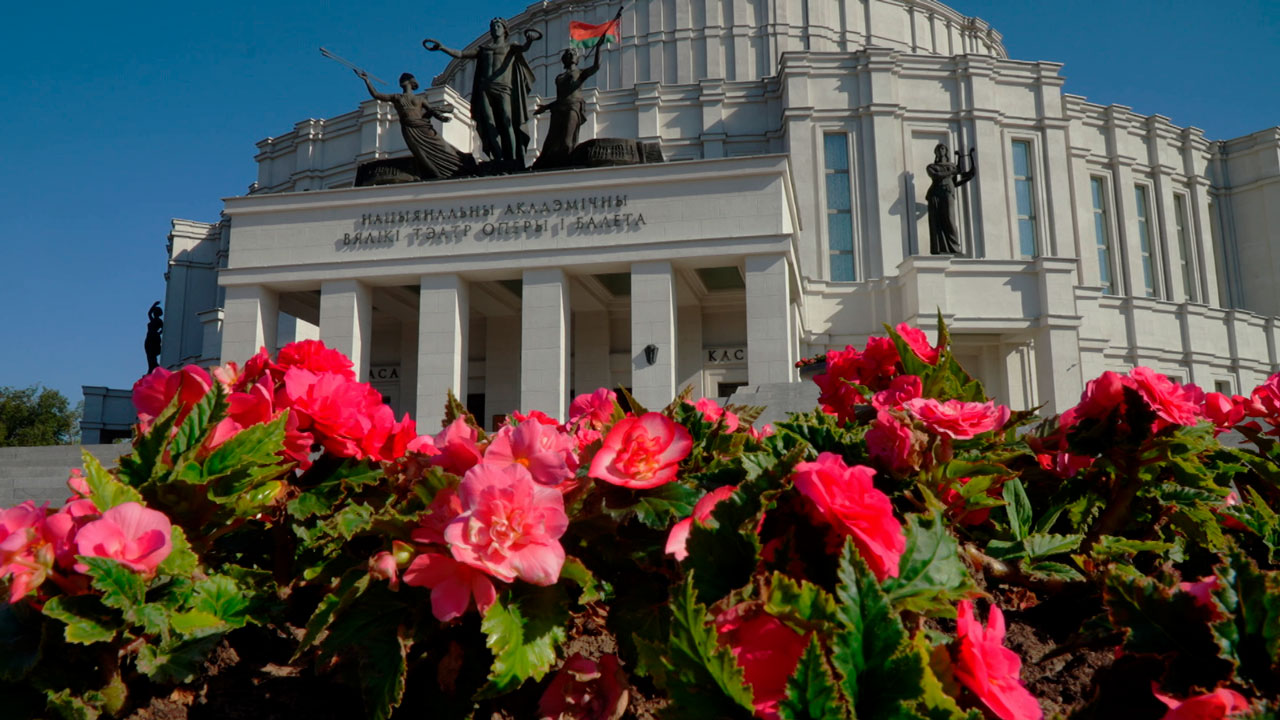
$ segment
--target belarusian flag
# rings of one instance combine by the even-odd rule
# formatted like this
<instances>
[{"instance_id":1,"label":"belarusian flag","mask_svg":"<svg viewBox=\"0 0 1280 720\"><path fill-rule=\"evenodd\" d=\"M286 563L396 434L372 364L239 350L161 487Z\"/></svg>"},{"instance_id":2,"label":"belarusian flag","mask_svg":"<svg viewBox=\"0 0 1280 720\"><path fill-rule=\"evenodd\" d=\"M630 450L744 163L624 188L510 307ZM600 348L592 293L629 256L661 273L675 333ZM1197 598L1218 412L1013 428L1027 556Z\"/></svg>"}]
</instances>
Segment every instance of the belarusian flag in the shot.
<instances>
[{"instance_id":1,"label":"belarusian flag","mask_svg":"<svg viewBox=\"0 0 1280 720\"><path fill-rule=\"evenodd\" d=\"M619 19L615 19L602 24L596 25L575 21L570 21L570 44L574 49L583 50L593 48L602 41L606 43L620 43Z\"/></svg>"}]
</instances>

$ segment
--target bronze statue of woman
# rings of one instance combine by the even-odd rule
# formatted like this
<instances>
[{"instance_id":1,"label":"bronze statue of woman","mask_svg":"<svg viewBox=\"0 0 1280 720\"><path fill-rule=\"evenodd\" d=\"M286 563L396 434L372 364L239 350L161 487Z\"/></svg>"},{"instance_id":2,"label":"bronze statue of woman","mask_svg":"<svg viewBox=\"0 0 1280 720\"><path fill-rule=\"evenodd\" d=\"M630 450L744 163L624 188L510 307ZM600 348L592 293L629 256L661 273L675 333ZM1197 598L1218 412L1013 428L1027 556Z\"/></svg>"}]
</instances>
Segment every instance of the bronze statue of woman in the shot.
<instances>
[{"instance_id":1,"label":"bronze statue of woman","mask_svg":"<svg viewBox=\"0 0 1280 720\"><path fill-rule=\"evenodd\" d=\"M434 39L423 39L423 47L429 51L442 51L456 59L472 59L476 61L471 99L471 112L485 152L493 160L514 169L524 170L524 153L530 138L522 127L529 119L528 97L536 77L523 55L543 35L535 29L524 29L525 43L513 43L509 41L507 24L502 18L494 18L490 24L490 41L473 50L459 51L444 46Z\"/></svg>"},{"instance_id":2,"label":"bronze statue of woman","mask_svg":"<svg viewBox=\"0 0 1280 720\"><path fill-rule=\"evenodd\" d=\"M148 374L159 366L158 360L162 350L163 321L161 318L163 313L158 300L148 309L148 320L147 331L144 341L144 349L148 363Z\"/></svg>"},{"instance_id":3,"label":"bronze statue of woman","mask_svg":"<svg viewBox=\"0 0 1280 720\"><path fill-rule=\"evenodd\" d=\"M585 102L580 90L586 82L600 70L601 49L606 42L603 37L595 45L592 65L585 69L578 69L578 54L571 48L565 50L561 58L565 70L555 78L557 97L550 103L538 106L534 114L551 112L551 123L542 148L534 167L539 169L561 167L568 164L571 153L578 143L580 129L586 118ZM618 17L613 18L615 23L622 16L619 9Z\"/></svg>"},{"instance_id":4,"label":"bronze statue of woman","mask_svg":"<svg viewBox=\"0 0 1280 720\"><path fill-rule=\"evenodd\" d=\"M444 122L450 122L452 109L438 110L430 105L424 97L414 94L419 86L413 74L403 73L399 78L402 94L387 94L376 91L372 85L366 72L355 70L356 74L364 80L370 96L378 100L390 103L396 111L403 139L417 162L423 179L452 178L466 162L462 154L437 134L431 122L432 117Z\"/></svg>"},{"instance_id":5,"label":"bronze statue of woman","mask_svg":"<svg viewBox=\"0 0 1280 720\"><path fill-rule=\"evenodd\" d=\"M964 251L958 235L955 211L956 201L956 188L970 181L977 172L974 157L975 150L971 149L967 155L970 166L968 170L962 170L958 161L967 156L957 153L957 162L950 162L948 158L949 152L946 145L939 143L935 148L935 162L927 166L927 172L932 182L926 193L930 237L931 255L958 255Z\"/></svg>"}]
</instances>

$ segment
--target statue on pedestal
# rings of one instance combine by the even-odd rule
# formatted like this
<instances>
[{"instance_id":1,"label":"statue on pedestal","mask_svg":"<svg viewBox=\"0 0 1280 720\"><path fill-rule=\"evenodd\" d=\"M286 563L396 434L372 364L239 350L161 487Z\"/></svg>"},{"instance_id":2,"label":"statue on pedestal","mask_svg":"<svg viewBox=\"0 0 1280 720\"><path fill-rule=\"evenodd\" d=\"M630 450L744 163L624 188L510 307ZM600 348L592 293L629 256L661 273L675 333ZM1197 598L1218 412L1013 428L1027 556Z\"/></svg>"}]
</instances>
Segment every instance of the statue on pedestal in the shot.
<instances>
[{"instance_id":1,"label":"statue on pedestal","mask_svg":"<svg viewBox=\"0 0 1280 720\"><path fill-rule=\"evenodd\" d=\"M561 167L569 164L570 155L578 144L580 128L586 119L585 101L580 91L585 82L600 69L600 49L604 43L600 42L595 47L593 64L585 69L577 68L578 54L572 49L566 49L562 55L565 71L556 77L557 98L550 103L538 106L534 114L551 113L551 123L541 151L534 165L535 169Z\"/></svg>"},{"instance_id":2,"label":"statue on pedestal","mask_svg":"<svg viewBox=\"0 0 1280 720\"><path fill-rule=\"evenodd\" d=\"M948 160L949 151L945 144L939 143L935 148L935 162L927 166L927 173L933 181L926 193L930 239L931 255L958 255L964 251L957 231L956 214L956 188L970 181L976 174L975 149L970 149L967 155L957 152L956 163ZM969 160L969 170L961 169L961 162L966 156Z\"/></svg>"},{"instance_id":3,"label":"statue on pedestal","mask_svg":"<svg viewBox=\"0 0 1280 720\"><path fill-rule=\"evenodd\" d=\"M430 105L424 97L414 94L419 86L413 74L403 73L398 80L403 92L399 94L385 94L375 90L366 71L355 69L355 73L363 79L372 98L392 104L397 114L403 139L416 161L423 179L449 178L459 174L460 169L470 164L467 157L438 135L430 119L435 118L443 122L451 121L452 108L438 110Z\"/></svg>"},{"instance_id":4,"label":"statue on pedestal","mask_svg":"<svg viewBox=\"0 0 1280 720\"><path fill-rule=\"evenodd\" d=\"M523 128L530 115L528 101L535 77L523 55L542 34L534 29L523 30L524 43L510 43L506 21L498 17L490 22L490 41L473 50L457 51L444 46L434 39L424 39L422 44L427 51L442 51L454 58L475 60L471 112L485 152L491 160L508 169L525 170L524 153L530 138Z\"/></svg>"},{"instance_id":5,"label":"statue on pedestal","mask_svg":"<svg viewBox=\"0 0 1280 720\"><path fill-rule=\"evenodd\" d=\"M148 309L148 320L147 331L144 342L144 349L148 363L148 374L159 366L158 361L162 348L163 321L161 317L163 313L158 300Z\"/></svg>"}]
</instances>

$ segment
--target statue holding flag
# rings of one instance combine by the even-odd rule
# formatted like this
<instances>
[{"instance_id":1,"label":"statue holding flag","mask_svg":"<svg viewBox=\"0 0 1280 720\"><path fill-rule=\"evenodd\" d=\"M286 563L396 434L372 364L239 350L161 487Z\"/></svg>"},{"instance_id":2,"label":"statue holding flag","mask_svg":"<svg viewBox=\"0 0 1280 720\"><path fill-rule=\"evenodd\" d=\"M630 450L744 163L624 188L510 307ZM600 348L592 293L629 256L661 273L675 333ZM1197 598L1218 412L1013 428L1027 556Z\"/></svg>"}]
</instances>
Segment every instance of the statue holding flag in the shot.
<instances>
[{"instance_id":1,"label":"statue holding flag","mask_svg":"<svg viewBox=\"0 0 1280 720\"><path fill-rule=\"evenodd\" d=\"M485 153L503 169L525 170L524 153L530 138L523 128L529 117L528 97L536 77L523 55L542 34L534 29L524 29L525 42L510 43L506 21L495 17L490 24L490 41L472 50L459 51L445 47L432 38L425 39L422 44L427 51L442 51L454 58L475 60L471 111Z\"/></svg>"},{"instance_id":2,"label":"statue holding flag","mask_svg":"<svg viewBox=\"0 0 1280 720\"><path fill-rule=\"evenodd\" d=\"M618 26L621 15L621 8L614 19L601 25L591 25L575 21L570 24L571 47L562 54L564 70L555 80L557 96L551 103L537 106L535 115L550 111L551 123L540 154L534 165L535 170L568 166L572 151L578 144L580 128L586 119L585 102L580 91L587 80L597 73L600 68L601 48L608 42L618 42L619 36ZM578 69L578 50L593 47L594 51L592 65L585 69Z\"/></svg>"}]
</instances>

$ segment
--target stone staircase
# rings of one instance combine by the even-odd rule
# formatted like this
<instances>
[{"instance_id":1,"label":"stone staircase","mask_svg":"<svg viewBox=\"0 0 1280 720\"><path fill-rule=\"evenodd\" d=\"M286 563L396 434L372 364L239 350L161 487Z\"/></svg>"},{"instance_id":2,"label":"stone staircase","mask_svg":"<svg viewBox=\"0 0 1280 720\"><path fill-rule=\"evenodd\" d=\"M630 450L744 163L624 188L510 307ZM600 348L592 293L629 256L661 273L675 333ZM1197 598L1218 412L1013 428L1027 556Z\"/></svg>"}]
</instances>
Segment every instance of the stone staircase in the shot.
<instances>
[{"instance_id":1,"label":"stone staircase","mask_svg":"<svg viewBox=\"0 0 1280 720\"><path fill-rule=\"evenodd\" d=\"M87 450L107 467L113 467L121 456L132 450L130 443L120 444L43 446L39 447L0 447L0 509L10 507L26 500L32 500L39 504L49 501L51 505L60 505L70 494L66 484L71 468L83 468L81 450Z\"/></svg>"},{"instance_id":2,"label":"stone staircase","mask_svg":"<svg viewBox=\"0 0 1280 720\"><path fill-rule=\"evenodd\" d=\"M754 424L758 428L765 424L785 420L790 412L811 412L818 406L819 387L811 381L763 384L738 388L728 400L732 405L765 406L766 410Z\"/></svg>"}]
</instances>

